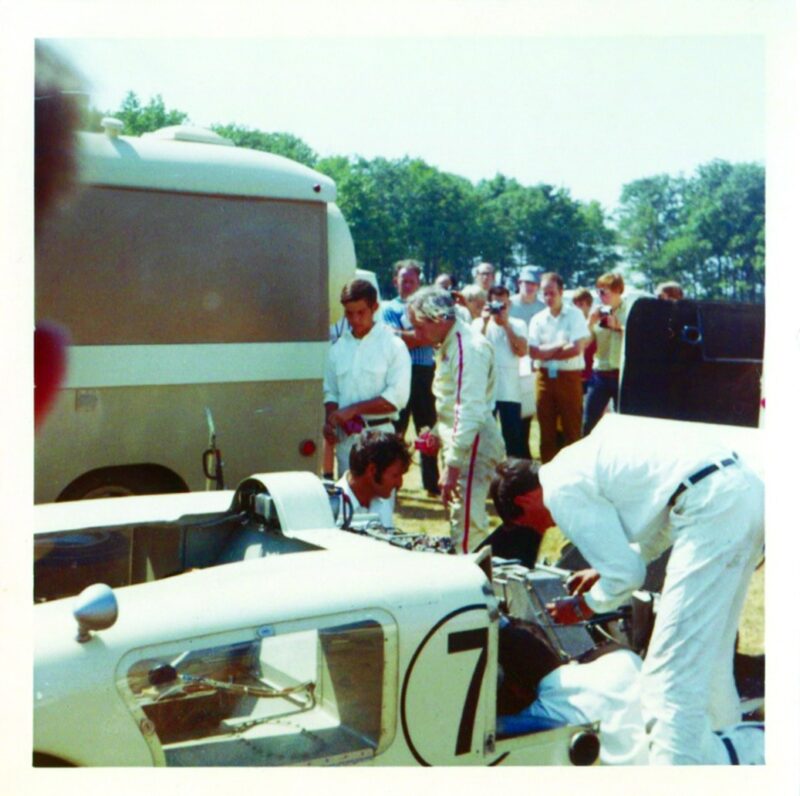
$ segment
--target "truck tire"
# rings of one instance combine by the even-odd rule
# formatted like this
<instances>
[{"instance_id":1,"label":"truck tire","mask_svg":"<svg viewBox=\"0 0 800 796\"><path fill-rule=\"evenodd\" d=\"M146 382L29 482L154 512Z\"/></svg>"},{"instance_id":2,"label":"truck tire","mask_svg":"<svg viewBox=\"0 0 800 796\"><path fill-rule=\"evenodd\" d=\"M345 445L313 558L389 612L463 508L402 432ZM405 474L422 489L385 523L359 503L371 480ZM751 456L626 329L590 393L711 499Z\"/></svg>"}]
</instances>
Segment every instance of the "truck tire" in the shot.
<instances>
[{"instance_id":1,"label":"truck tire","mask_svg":"<svg viewBox=\"0 0 800 796\"><path fill-rule=\"evenodd\" d=\"M45 753L34 751L32 763L33 767L74 767L76 765L53 755Z\"/></svg>"},{"instance_id":2,"label":"truck tire","mask_svg":"<svg viewBox=\"0 0 800 796\"><path fill-rule=\"evenodd\" d=\"M104 468L88 472L71 482L58 496L57 501L68 501L97 498L172 493L189 491L188 487L182 479L170 470L158 465L130 465Z\"/></svg>"}]
</instances>

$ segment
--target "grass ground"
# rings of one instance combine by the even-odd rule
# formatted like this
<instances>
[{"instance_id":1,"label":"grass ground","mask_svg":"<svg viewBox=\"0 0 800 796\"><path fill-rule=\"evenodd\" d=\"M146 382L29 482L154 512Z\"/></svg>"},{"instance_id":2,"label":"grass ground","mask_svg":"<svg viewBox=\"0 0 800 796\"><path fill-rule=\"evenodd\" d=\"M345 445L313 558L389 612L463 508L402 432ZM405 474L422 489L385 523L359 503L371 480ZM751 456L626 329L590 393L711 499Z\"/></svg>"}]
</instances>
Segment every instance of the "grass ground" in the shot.
<instances>
[{"instance_id":1,"label":"grass ground","mask_svg":"<svg viewBox=\"0 0 800 796\"><path fill-rule=\"evenodd\" d=\"M421 484L417 453L415 460L404 481L404 485L398 498L396 512L396 525L406 532L425 532L432 535L446 535L450 533L444 509L439 499L429 497ZM764 584L765 566L761 565L752 577L739 631L739 650L752 655L764 653ZM566 540L555 526L546 533L540 548L539 559L554 561ZM491 502L487 500L487 511L490 517L490 529L500 524ZM538 449L538 436L535 421L532 425L531 449L535 456Z\"/></svg>"}]
</instances>

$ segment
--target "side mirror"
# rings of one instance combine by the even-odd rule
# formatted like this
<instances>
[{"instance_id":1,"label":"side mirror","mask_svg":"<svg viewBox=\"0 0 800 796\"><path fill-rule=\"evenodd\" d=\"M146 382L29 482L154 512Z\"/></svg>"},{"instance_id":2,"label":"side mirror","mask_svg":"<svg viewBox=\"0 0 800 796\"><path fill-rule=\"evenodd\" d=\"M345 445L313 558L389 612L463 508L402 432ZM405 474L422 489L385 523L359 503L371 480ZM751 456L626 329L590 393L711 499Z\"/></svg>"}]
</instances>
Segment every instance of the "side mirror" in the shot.
<instances>
[{"instance_id":1,"label":"side mirror","mask_svg":"<svg viewBox=\"0 0 800 796\"><path fill-rule=\"evenodd\" d=\"M115 623L118 615L118 604L113 591L107 584L97 583L85 588L74 600L73 615L78 624L78 633L76 640L81 643L89 641L92 637L90 631L97 631L109 628Z\"/></svg>"}]
</instances>

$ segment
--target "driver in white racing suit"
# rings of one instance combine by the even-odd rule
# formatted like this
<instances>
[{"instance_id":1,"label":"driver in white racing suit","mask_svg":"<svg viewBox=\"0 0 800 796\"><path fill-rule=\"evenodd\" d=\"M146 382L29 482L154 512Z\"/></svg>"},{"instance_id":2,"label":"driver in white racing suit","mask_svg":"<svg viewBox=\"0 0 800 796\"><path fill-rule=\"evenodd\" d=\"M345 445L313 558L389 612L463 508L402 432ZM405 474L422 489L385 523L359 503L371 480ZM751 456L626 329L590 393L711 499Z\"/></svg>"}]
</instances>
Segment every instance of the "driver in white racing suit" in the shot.
<instances>
[{"instance_id":1,"label":"driver in white racing suit","mask_svg":"<svg viewBox=\"0 0 800 796\"><path fill-rule=\"evenodd\" d=\"M492 411L494 404L495 380L494 351L491 342L456 316L454 301L450 293L434 287L427 287L416 291L408 301L409 316L421 343L436 347L433 392L436 400L437 422L433 433L434 447L439 444L443 452L444 467L439 484L444 505L449 508L452 543L461 554L474 550L487 535L488 525L485 502L495 467L505 456L503 441Z\"/></svg>"}]
</instances>

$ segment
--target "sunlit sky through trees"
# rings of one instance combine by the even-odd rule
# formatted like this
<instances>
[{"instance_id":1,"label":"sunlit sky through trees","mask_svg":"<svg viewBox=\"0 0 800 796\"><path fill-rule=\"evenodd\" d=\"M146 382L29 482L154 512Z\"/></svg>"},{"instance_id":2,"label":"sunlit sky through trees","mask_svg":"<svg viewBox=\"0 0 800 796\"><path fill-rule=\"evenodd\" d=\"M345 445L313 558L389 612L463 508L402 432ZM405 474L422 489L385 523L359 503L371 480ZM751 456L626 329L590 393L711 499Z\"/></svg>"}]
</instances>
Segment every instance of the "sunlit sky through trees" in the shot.
<instances>
[{"instance_id":1,"label":"sunlit sky through trees","mask_svg":"<svg viewBox=\"0 0 800 796\"><path fill-rule=\"evenodd\" d=\"M167 107L184 111L199 125L232 123L298 135L322 156L338 154L396 158L408 155L475 181L502 173L529 185L544 182L568 189L576 200L599 200L608 211L616 206L623 183L658 173L689 173L709 159L763 162L765 155L765 38L756 34L646 36L446 36L385 38L365 36L234 39L56 39L54 43L90 81L91 103L101 110L116 110L129 89L143 102L160 93Z\"/></svg>"}]
</instances>

